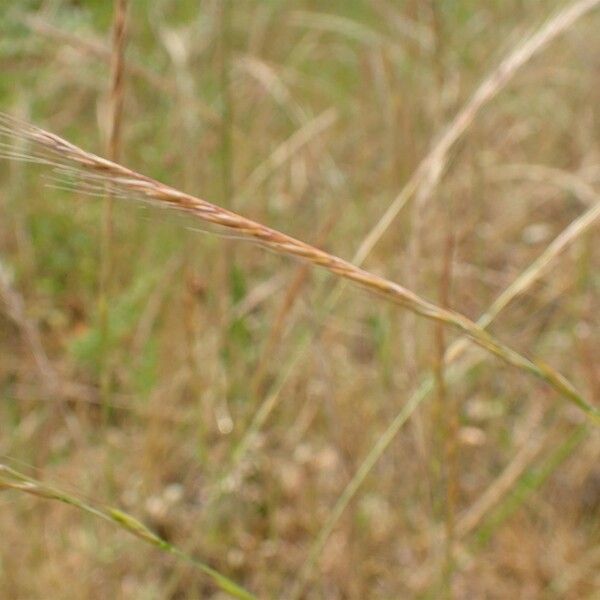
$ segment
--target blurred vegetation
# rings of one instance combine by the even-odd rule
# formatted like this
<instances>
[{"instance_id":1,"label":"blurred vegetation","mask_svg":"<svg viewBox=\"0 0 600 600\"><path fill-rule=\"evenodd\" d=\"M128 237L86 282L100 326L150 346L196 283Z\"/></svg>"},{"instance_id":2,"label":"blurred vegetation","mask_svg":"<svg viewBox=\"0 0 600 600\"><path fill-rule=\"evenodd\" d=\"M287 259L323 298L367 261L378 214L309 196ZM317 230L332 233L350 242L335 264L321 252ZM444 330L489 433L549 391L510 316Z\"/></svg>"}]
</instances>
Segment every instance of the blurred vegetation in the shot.
<instances>
[{"instance_id":1,"label":"blurred vegetation","mask_svg":"<svg viewBox=\"0 0 600 600\"><path fill-rule=\"evenodd\" d=\"M450 331L441 342L435 327L348 287L330 311L332 278L250 245L208 232L193 220L120 198L114 206L108 333L103 334L98 302L103 202L78 190L64 190L47 169L1 160L0 170L0 362L1 461L96 505L120 507L166 540L264 598L286 597L303 574L303 598L595 598L600 591L600 435L582 424L582 416L536 380L479 355L417 409L367 476L309 571L306 562L343 489L435 363L439 347L455 340ZM480 81L534 28L567 3L547 0L330 0L135 0L128 11L122 163L349 259ZM568 177L600 194L600 38L600 14L595 10L531 60L480 114L451 152L448 169L422 217L406 206L364 264L436 302L446 294L450 306L474 319L537 258L558 234L589 206L559 178ZM1 498L0 596L7 598L221 598L202 571L63 504L6 491ZM100 155L105 155L110 126L110 70L113 3L102 0L22 0L0 6L0 110L42 126ZM597 224L569 245L545 276L509 305L490 330L514 348L544 360L569 377L597 407L600 401L600 252ZM37 331L58 387L41 367L30 329ZM455 488L453 541L448 561L448 483ZM109 410L102 410L102 373L109 373ZM452 253L449 289L442 289L448 251ZM417 235L421 250L415 264L409 248ZM539 165L552 168L553 175L532 177ZM24 304L24 318L15 318L15 302Z\"/></svg>"}]
</instances>

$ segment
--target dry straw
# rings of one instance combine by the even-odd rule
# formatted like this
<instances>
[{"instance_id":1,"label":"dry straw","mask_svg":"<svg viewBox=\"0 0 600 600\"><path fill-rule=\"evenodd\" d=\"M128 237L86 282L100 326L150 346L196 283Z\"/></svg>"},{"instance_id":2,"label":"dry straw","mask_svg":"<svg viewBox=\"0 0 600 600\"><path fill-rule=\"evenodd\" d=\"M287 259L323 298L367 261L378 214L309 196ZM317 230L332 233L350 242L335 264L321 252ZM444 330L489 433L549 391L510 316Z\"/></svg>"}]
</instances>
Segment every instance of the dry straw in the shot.
<instances>
[{"instance_id":1,"label":"dry straw","mask_svg":"<svg viewBox=\"0 0 600 600\"><path fill-rule=\"evenodd\" d=\"M53 392L57 389L59 377L50 360L43 346L41 334L35 322L28 318L23 298L12 285L11 278L7 268L0 261L0 301L5 304L8 315L21 331L34 359L41 378L48 390Z\"/></svg>"},{"instance_id":2,"label":"dry straw","mask_svg":"<svg viewBox=\"0 0 600 600\"><path fill-rule=\"evenodd\" d=\"M578 406L595 421L600 423L600 411L588 403L567 379L547 365L528 359L495 338L478 325L461 314L435 305L400 285L358 267L351 263L283 233L201 199L168 186L116 163L88 152L56 135L30 124L5 115L0 115L0 133L29 141L36 149L29 153L13 153L9 142L3 144L5 157L31 161L52 166L63 176L75 177L75 185L81 190L96 194L109 187L115 197L134 198L191 214L208 224L220 226L245 239L257 242L277 253L305 260L399 305L428 319L453 327L467 335L473 342L509 364L534 375L545 382Z\"/></svg>"},{"instance_id":3,"label":"dry straw","mask_svg":"<svg viewBox=\"0 0 600 600\"><path fill-rule=\"evenodd\" d=\"M547 21L542 27L526 37L481 83L467 102L447 126L428 154L421 162L417 170L393 201L362 243L355 256L355 262L361 263L375 246L410 199L415 195L418 210L422 211L434 192L444 173L450 151L467 130L481 110L503 89L519 70L523 66L558 36L571 27L575 22L600 5L600 0L580 0L569 5Z\"/></svg>"},{"instance_id":4,"label":"dry straw","mask_svg":"<svg viewBox=\"0 0 600 600\"><path fill-rule=\"evenodd\" d=\"M545 274L555 260L565 248L584 234L600 217L600 198L581 178L553 169L553 183L566 191L574 194L591 207L568 225L549 245L544 252L507 287L477 321L480 327L488 327L511 301L523 293ZM406 422L418 407L434 390L435 379L430 373L423 377L422 382L387 428L380 436L340 495L314 542L294 588L293 598L298 597L312 574L320 554L339 520L375 465L396 437ZM515 460L515 466L508 470L497 485L462 519L457 524L457 534L463 537L474 527L490 505L493 498L497 498L506 481L518 474L518 469L534 454L526 450ZM464 337L455 341L445 353L444 361L447 371L447 383L453 383L480 362L480 357L464 356L469 344Z\"/></svg>"},{"instance_id":5,"label":"dry straw","mask_svg":"<svg viewBox=\"0 0 600 600\"><path fill-rule=\"evenodd\" d=\"M93 403L97 401L95 390L78 382L65 379L50 359L44 347L41 333L37 324L27 313L24 299L14 285L8 268L0 259L0 304L4 304L7 315L20 331L22 339L28 348L34 361L41 382L50 396L62 400L80 401Z\"/></svg>"},{"instance_id":6,"label":"dry straw","mask_svg":"<svg viewBox=\"0 0 600 600\"><path fill-rule=\"evenodd\" d=\"M122 147L122 129L124 98L125 70L125 49L127 37L127 0L115 0L114 6L110 93L109 101L110 109L110 119L107 149L109 158L115 161L119 160ZM110 301L113 265L113 199L109 193L104 201L104 212L102 225L100 279L99 308L100 329L102 341L102 353L101 396L107 410L109 403L111 374L109 356L110 323L108 306Z\"/></svg>"},{"instance_id":7,"label":"dry straw","mask_svg":"<svg viewBox=\"0 0 600 600\"><path fill-rule=\"evenodd\" d=\"M524 65L580 19L600 5L600 0L580 0L569 4L536 29L528 33L519 44L506 55L496 68L487 75L468 100L444 129L413 175L362 242L352 260L354 264L361 265L408 202L416 196L420 211L431 198L444 173L451 150L459 139L463 137L480 112L501 92ZM427 376L369 453L335 505L331 515L314 545L315 550L307 562L314 560L337 521L375 464L420 404L432 390L432 379ZM273 387L266 397L234 455L234 464L241 460L277 403L285 383L300 361L310 342L311 334L304 336L288 365L280 371ZM539 277L563 246L558 240L504 293L477 323L485 329L511 298L517 295L531 282L530 275L535 272ZM567 243L588 227L594 222L596 210L592 210L573 223L565 232L563 242ZM446 364L453 362L466 348L469 341L463 338L452 345L446 354ZM568 183L575 193L590 201L589 193L579 194L582 184L576 176L560 173L562 184ZM343 287L341 284L324 302L323 314L330 312L338 301ZM548 179L547 166L541 174L540 168L527 164L524 168L529 177L534 173Z\"/></svg>"}]
</instances>

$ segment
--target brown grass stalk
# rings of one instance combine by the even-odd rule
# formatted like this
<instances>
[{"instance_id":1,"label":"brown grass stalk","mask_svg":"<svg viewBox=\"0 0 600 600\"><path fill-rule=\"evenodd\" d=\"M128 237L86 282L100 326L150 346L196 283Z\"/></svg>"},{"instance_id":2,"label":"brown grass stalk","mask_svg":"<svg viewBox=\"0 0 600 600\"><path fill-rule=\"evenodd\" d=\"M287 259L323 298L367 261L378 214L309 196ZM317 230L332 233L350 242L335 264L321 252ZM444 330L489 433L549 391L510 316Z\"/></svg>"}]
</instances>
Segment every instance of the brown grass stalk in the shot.
<instances>
[{"instance_id":1,"label":"brown grass stalk","mask_svg":"<svg viewBox=\"0 0 600 600\"><path fill-rule=\"evenodd\" d=\"M47 38L52 41L67 45L84 55L88 55L106 63L111 63L113 53L111 48L89 34L85 38L71 32L61 29L39 17L28 16L24 21L25 25L30 28L33 33ZM128 60L124 67L127 75L133 76L145 82L157 92L162 93L170 93L172 89L171 83L159 74L134 61ZM216 113L210 112L213 122L217 119Z\"/></svg>"},{"instance_id":2,"label":"brown grass stalk","mask_svg":"<svg viewBox=\"0 0 600 600\"><path fill-rule=\"evenodd\" d=\"M233 99L231 85L232 8L230 0L222 0L220 4L219 33L219 64L220 90L222 109L220 127L221 177L222 200L225 205L230 206L233 196L233 177L234 147L232 141L233 107Z\"/></svg>"},{"instance_id":3,"label":"brown grass stalk","mask_svg":"<svg viewBox=\"0 0 600 600\"><path fill-rule=\"evenodd\" d=\"M451 150L459 139L464 135L479 113L508 83L521 67L550 44L554 39L569 28L577 21L600 4L600 0L582 0L569 4L538 30L525 37L523 42L504 58L498 67L487 76L468 101L447 126L439 139L421 162L412 176L379 220L362 241L352 259L353 263L360 266L365 260L400 212L424 182L429 180L427 197L432 194L440 180ZM271 84L265 86L277 98L283 96L289 102L289 93L279 80L273 82L273 74L266 72L266 65L253 61L246 66L252 69L252 73L261 80L265 79ZM343 282L324 300L325 314L333 309L340 297L343 287ZM452 361L465 349L467 340L461 339L451 346L447 355L447 361ZM267 406L274 406L285 382L278 378L273 390L269 395ZM302 343L302 347L295 353L289 364L298 364L310 341L310 337L306 337ZM302 110L292 103L291 112L295 115ZM263 411L263 421L256 426L261 427L268 416L268 411ZM390 432L397 424L398 430L401 426L401 419L390 426ZM279 93L274 93L273 88L277 88ZM293 369L285 371L291 373Z\"/></svg>"},{"instance_id":4,"label":"brown grass stalk","mask_svg":"<svg viewBox=\"0 0 600 600\"><path fill-rule=\"evenodd\" d=\"M600 5L600 0L579 0L568 5L536 31L530 34L486 77L463 107L446 127L437 141L409 180L362 242L352 262L362 263L410 199L416 194L418 209L422 211L440 181L446 167L450 151L470 126L478 114L508 83L522 67L553 40L569 28L579 19Z\"/></svg>"},{"instance_id":5,"label":"brown grass stalk","mask_svg":"<svg viewBox=\"0 0 600 600\"><path fill-rule=\"evenodd\" d=\"M27 316L25 305L22 297L11 283L9 274L4 265L0 261L0 299L5 304L8 315L21 331L22 335L30 350L43 383L50 393L55 392L59 384L59 377L47 354L43 345L41 335L36 323Z\"/></svg>"},{"instance_id":6,"label":"brown grass stalk","mask_svg":"<svg viewBox=\"0 0 600 600\"><path fill-rule=\"evenodd\" d=\"M128 0L115 0L112 42L111 71L111 89L110 93L111 115L111 123L108 147L108 155L111 160L118 161L121 153L121 139L124 96L125 70L125 49L127 38L127 20Z\"/></svg>"},{"instance_id":7,"label":"brown grass stalk","mask_svg":"<svg viewBox=\"0 0 600 600\"><path fill-rule=\"evenodd\" d=\"M276 349L277 345L283 336L284 332L286 319L301 296L301 291L309 277L310 271L310 264L303 264L297 270L295 275L290 282L277 310L264 346L257 364L256 370L252 380L251 388L255 396L262 395L267 369ZM317 236L317 244L322 246L337 220L333 214L326 222Z\"/></svg>"},{"instance_id":8,"label":"brown grass stalk","mask_svg":"<svg viewBox=\"0 0 600 600\"><path fill-rule=\"evenodd\" d=\"M50 132L7 116L0 116L0 127L5 133L27 139L39 149L46 152L47 158L31 153L29 160L62 166L62 173L78 176L77 185L109 184L116 195L138 198L165 207L191 214L205 223L220 226L246 239L257 242L276 253L305 260L361 287L430 320L441 323L461 331L475 343L508 364L530 373L545 382L578 406L595 421L600 423L600 411L588 403L567 379L545 364L528 359L498 340L478 325L460 313L439 307L400 285L281 232L135 172L119 164L88 152Z\"/></svg>"},{"instance_id":9,"label":"brown grass stalk","mask_svg":"<svg viewBox=\"0 0 600 600\"><path fill-rule=\"evenodd\" d=\"M436 402L434 408L434 432L438 476L441 492L440 496L444 504L442 513L445 527L445 552L442 576L443 593L446 598L452 598L452 576L454 568L453 548L455 537L455 518L458 484L457 445L458 419L458 409L455 399L448 389L445 370L445 356L447 344L445 327L438 323L435 327L435 357L433 370L436 388ZM449 229L442 259L442 266L439 287L440 305L445 308L450 306L450 298L455 241L453 232ZM453 221L449 217L448 224Z\"/></svg>"},{"instance_id":10,"label":"brown grass stalk","mask_svg":"<svg viewBox=\"0 0 600 600\"><path fill-rule=\"evenodd\" d=\"M124 96L126 31L128 0L114 0L112 43L110 94L109 100L110 110L110 125L107 148L108 157L114 161L120 160ZM100 383L102 400L108 407L110 395L110 385L111 373L108 354L110 335L110 323L108 309L113 267L113 198L109 191L104 202L104 210L102 226L100 268L99 319L99 325L102 341L102 366Z\"/></svg>"},{"instance_id":11,"label":"brown grass stalk","mask_svg":"<svg viewBox=\"0 0 600 600\"><path fill-rule=\"evenodd\" d=\"M462 538L472 532L495 505L513 488L515 483L522 474L541 451L550 434L542 431L540 425L529 430L527 440L501 473L458 520L456 524L456 536Z\"/></svg>"},{"instance_id":12,"label":"brown grass stalk","mask_svg":"<svg viewBox=\"0 0 600 600\"><path fill-rule=\"evenodd\" d=\"M297 598L301 594L313 571L326 542L332 533L337 523L371 471L390 445L404 425L418 407L435 390L435 377L428 373L390 424L382 433L338 498L328 518L322 527L311 549L295 585L291 598ZM584 234L600 217L600 197L583 181L566 173L560 172L562 176L554 179L553 183L578 196L582 200L593 205L566 227L534 262L502 292L498 298L478 320L478 324L483 327L489 326L508 304L544 275L554 260L566 247ZM480 358L473 359L464 355L468 345L467 338L460 338L453 343L445 353L446 381L459 379L472 367L480 362ZM456 528L460 531L466 530L465 524L456 524Z\"/></svg>"},{"instance_id":13,"label":"brown grass stalk","mask_svg":"<svg viewBox=\"0 0 600 600\"><path fill-rule=\"evenodd\" d=\"M58 397L60 400L79 401L94 403L98 403L97 394L93 389L76 382L65 379L49 357L44 346L40 330L36 322L28 316L26 307L23 297L13 284L6 267L0 261L0 300L5 306L7 316L12 320L19 330L23 339L33 358L42 384L51 399Z\"/></svg>"}]
</instances>

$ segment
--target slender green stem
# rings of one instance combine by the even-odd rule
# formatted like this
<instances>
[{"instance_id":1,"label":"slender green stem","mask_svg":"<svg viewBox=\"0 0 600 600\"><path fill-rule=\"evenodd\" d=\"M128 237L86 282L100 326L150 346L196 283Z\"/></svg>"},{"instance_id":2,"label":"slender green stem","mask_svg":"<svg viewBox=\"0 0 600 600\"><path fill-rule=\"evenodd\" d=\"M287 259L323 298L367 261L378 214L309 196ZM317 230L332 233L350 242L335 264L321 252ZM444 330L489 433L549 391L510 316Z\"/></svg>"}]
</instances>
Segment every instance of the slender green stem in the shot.
<instances>
[{"instance_id":1,"label":"slender green stem","mask_svg":"<svg viewBox=\"0 0 600 600\"><path fill-rule=\"evenodd\" d=\"M134 517L118 509L109 507L102 507L83 500L70 493L32 478L6 465L0 464L0 489L11 489L46 499L55 500L74 507L84 512L111 523L161 550L172 554L196 567L212 579L219 588L234 597L244 600L256 600L255 596L205 563L186 553L153 532L145 525Z\"/></svg>"}]
</instances>

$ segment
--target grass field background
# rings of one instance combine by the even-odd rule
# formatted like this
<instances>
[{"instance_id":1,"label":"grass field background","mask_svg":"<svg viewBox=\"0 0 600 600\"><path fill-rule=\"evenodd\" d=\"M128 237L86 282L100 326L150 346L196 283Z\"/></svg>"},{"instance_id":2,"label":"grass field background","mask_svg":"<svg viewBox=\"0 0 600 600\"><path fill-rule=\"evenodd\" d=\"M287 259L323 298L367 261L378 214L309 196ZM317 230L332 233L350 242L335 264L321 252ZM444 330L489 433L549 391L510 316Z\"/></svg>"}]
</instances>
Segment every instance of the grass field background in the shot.
<instances>
[{"instance_id":1,"label":"grass field background","mask_svg":"<svg viewBox=\"0 0 600 600\"><path fill-rule=\"evenodd\" d=\"M544 383L468 345L454 361L446 354L460 334L339 282L333 276L213 229L194 219L125 198L96 197L44 167L1 160L0 173L0 451L3 465L37 481L0 495L0 596L7 598L96 598L185 599L225 597L212 578L180 556L146 544L151 532L262 598L597 598L600 591L600 434L585 415ZM590 10L545 44L472 114L462 133L426 172L441 171L426 194L427 178L400 207L398 197L483 81L554 14L586 3L545 0L328 0L135 0L127 8L121 139L110 145L115 122L114 5L107 1L24 1L0 5L0 111L44 127L101 156L109 156L142 173L349 259L364 259L363 266L475 321L493 309L488 331L506 345L566 375L592 406L600 406L600 237L594 211L600 200L600 10ZM372 248L364 244L384 213L394 204L400 209ZM127 515L106 523L84 507ZM129 516L149 531L132 538ZM493 303L507 289L507 306ZM30 152L16 139L11 151Z\"/></svg>"}]
</instances>

